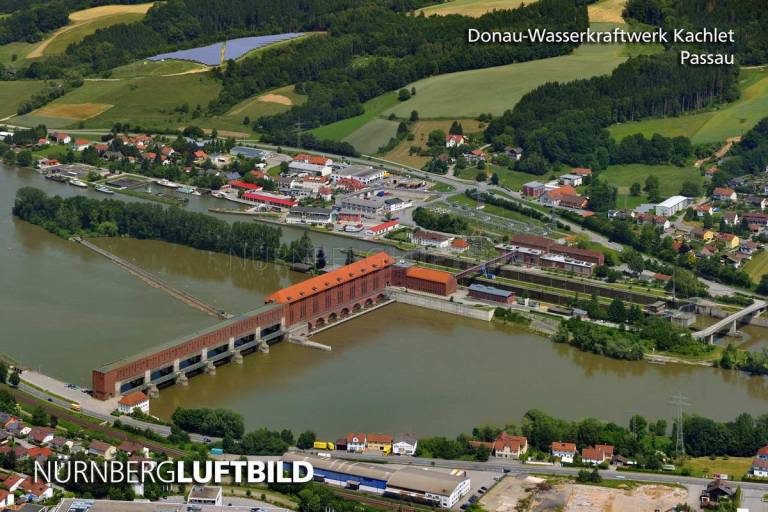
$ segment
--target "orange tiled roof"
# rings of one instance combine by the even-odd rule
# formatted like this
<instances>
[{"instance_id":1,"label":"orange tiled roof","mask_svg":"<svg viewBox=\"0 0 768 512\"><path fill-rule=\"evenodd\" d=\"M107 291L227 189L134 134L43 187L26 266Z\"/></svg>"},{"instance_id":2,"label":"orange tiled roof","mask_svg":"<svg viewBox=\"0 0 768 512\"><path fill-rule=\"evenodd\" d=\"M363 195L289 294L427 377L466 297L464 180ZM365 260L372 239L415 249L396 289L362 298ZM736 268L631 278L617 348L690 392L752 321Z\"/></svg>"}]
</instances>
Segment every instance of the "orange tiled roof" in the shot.
<instances>
[{"instance_id":1,"label":"orange tiled roof","mask_svg":"<svg viewBox=\"0 0 768 512\"><path fill-rule=\"evenodd\" d=\"M406 276L428 281L436 282L445 284L450 282L453 278L453 275L447 272L443 271L425 268L416 266L412 266L406 270Z\"/></svg>"},{"instance_id":2,"label":"orange tiled roof","mask_svg":"<svg viewBox=\"0 0 768 512\"><path fill-rule=\"evenodd\" d=\"M395 262L386 252L380 252L357 262L345 266L322 275L317 276L280 290L267 297L264 302L287 303L292 303L316 294L320 292L389 266Z\"/></svg>"},{"instance_id":3,"label":"orange tiled roof","mask_svg":"<svg viewBox=\"0 0 768 512\"><path fill-rule=\"evenodd\" d=\"M137 391L128 394L122 397L119 402L122 405L130 406L139 404L147 400L147 396L141 391Z\"/></svg>"}]
</instances>

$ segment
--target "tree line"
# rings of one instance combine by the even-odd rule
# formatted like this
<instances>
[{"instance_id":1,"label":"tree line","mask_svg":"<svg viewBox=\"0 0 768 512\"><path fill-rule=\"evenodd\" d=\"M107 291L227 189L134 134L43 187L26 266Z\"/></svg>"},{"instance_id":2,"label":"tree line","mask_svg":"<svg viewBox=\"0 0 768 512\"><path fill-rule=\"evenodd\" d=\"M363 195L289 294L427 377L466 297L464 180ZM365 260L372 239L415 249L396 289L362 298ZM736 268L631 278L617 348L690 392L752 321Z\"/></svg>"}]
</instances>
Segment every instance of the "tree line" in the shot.
<instances>
[{"instance_id":1,"label":"tree line","mask_svg":"<svg viewBox=\"0 0 768 512\"><path fill-rule=\"evenodd\" d=\"M97 200L79 196L64 199L59 196L50 197L41 190L27 186L17 192L12 213L21 219L40 226L53 233L66 238L74 235L125 236L141 239L156 239L200 249L233 254L244 258L271 261L279 254L281 229L256 223L235 222L231 223L204 214L187 212L178 208L145 203L128 203L116 200Z\"/></svg>"}]
</instances>

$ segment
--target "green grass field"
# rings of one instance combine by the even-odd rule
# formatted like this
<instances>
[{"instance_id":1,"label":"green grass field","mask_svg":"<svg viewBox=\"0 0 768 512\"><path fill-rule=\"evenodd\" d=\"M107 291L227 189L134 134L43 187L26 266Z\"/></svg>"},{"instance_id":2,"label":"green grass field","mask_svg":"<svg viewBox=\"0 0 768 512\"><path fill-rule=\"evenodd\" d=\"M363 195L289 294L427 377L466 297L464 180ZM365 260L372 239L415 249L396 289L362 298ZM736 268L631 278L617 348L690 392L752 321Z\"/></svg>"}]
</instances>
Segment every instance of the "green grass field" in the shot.
<instances>
[{"instance_id":1,"label":"green grass field","mask_svg":"<svg viewBox=\"0 0 768 512\"><path fill-rule=\"evenodd\" d=\"M35 93L44 88L46 82L42 81L23 81L4 81L0 82L0 119L10 116L16 113L19 105L29 98Z\"/></svg>"},{"instance_id":2,"label":"green grass field","mask_svg":"<svg viewBox=\"0 0 768 512\"><path fill-rule=\"evenodd\" d=\"M116 79L128 79L152 76L159 76L186 73L196 70L207 70L208 67L194 62L178 60L152 61L143 60L139 60L113 69L109 78Z\"/></svg>"},{"instance_id":3,"label":"green grass field","mask_svg":"<svg viewBox=\"0 0 768 512\"><path fill-rule=\"evenodd\" d=\"M141 20L146 15L138 13L123 13L98 18L78 24L71 29L61 32L49 42L43 51L43 56L47 57L53 55L62 54L69 45L82 41L85 37L94 33L98 30L122 23L129 23Z\"/></svg>"},{"instance_id":4,"label":"green grass field","mask_svg":"<svg viewBox=\"0 0 768 512\"><path fill-rule=\"evenodd\" d=\"M444 3L422 8L417 11L419 13L424 13L424 16L458 14L468 16L477 17L481 16L487 12L494 10L509 9L514 9L525 3L531 3L524 0L452 0Z\"/></svg>"},{"instance_id":5,"label":"green grass field","mask_svg":"<svg viewBox=\"0 0 768 512\"><path fill-rule=\"evenodd\" d=\"M698 168L691 167L679 167L668 165L653 166L640 164L631 164L627 165L618 165L610 166L599 174L599 178L618 187L619 195L617 206L623 208L626 202L628 209L649 201L642 191L640 196L629 196L629 189L633 182L637 182L643 185L647 176L655 174L659 178L661 195L665 198L679 193L684 181L688 180L693 181L701 185L703 179Z\"/></svg>"},{"instance_id":6,"label":"green grass field","mask_svg":"<svg viewBox=\"0 0 768 512\"><path fill-rule=\"evenodd\" d=\"M302 104L306 101L307 97L294 92L294 86L290 85L262 93L238 103L224 115L212 117L203 121L201 125L207 128L216 128L220 131L225 130L236 132L250 132L250 128L244 125L243 121L246 116L252 121L260 117L277 114L286 111L291 108L291 104L295 105ZM269 99L283 101L283 103L272 101L264 101Z\"/></svg>"},{"instance_id":7,"label":"green grass field","mask_svg":"<svg viewBox=\"0 0 768 512\"><path fill-rule=\"evenodd\" d=\"M385 110L398 103L396 92L390 92L381 96L371 99L363 105L365 110L364 114L314 129L311 132L317 137L322 139L341 140L349 136L354 132L370 121L378 117Z\"/></svg>"},{"instance_id":8,"label":"green grass field","mask_svg":"<svg viewBox=\"0 0 768 512\"><path fill-rule=\"evenodd\" d=\"M762 276L768 272L768 251L763 251L752 257L745 266L744 269L749 275L753 282L758 283L760 282Z\"/></svg>"},{"instance_id":9,"label":"green grass field","mask_svg":"<svg viewBox=\"0 0 768 512\"><path fill-rule=\"evenodd\" d=\"M611 135L617 140L636 133L641 133L647 136L657 133L668 136L687 136L695 143L719 142L733 136L740 136L751 128L762 118L768 116L768 69L742 69L740 81L742 96L739 100L722 106L716 110L677 117L654 119L616 125L609 128Z\"/></svg>"},{"instance_id":10,"label":"green grass field","mask_svg":"<svg viewBox=\"0 0 768 512\"><path fill-rule=\"evenodd\" d=\"M421 118L442 118L475 117L482 113L502 114L505 110L510 109L529 91L547 82L576 80L609 73L630 55L655 51L658 49L651 45L640 48L630 48L620 45L582 45L571 54L552 58L482 69L439 75L415 82L416 96L389 109L384 114L394 113L399 117L407 117L413 109L418 111ZM602 23L592 25L598 28L609 28L615 25ZM489 91L489 94L478 94L479 91Z\"/></svg>"},{"instance_id":11,"label":"green grass field","mask_svg":"<svg viewBox=\"0 0 768 512\"><path fill-rule=\"evenodd\" d=\"M212 98L219 94L221 85L206 74L191 74L171 77L149 77L132 80L106 81L88 81L81 87L50 103L47 107L96 103L110 104L114 106L95 117L74 123L71 119L41 118L34 113L14 119L18 124L29 125L45 122L49 127L58 128L79 127L81 122L83 128L109 128L116 122L155 128L178 128L191 124L204 125L204 118L192 119L191 112L199 104L203 109ZM173 111L178 107L187 103L190 108L190 114L181 114Z\"/></svg>"},{"instance_id":12,"label":"green grass field","mask_svg":"<svg viewBox=\"0 0 768 512\"><path fill-rule=\"evenodd\" d=\"M14 56L16 56L16 60L21 60L25 58L27 54L35 48L36 43L15 42L0 46L0 64L8 65L14 62Z\"/></svg>"},{"instance_id":13,"label":"green grass field","mask_svg":"<svg viewBox=\"0 0 768 512\"><path fill-rule=\"evenodd\" d=\"M744 476L748 471L751 465L752 457L717 457L714 461L707 457L699 457L688 460L684 465L691 468L695 475L711 475L714 473L727 474L730 480L737 480Z\"/></svg>"},{"instance_id":14,"label":"green grass field","mask_svg":"<svg viewBox=\"0 0 768 512\"><path fill-rule=\"evenodd\" d=\"M379 148L385 145L397 132L398 122L377 118L370 121L343 139L351 144L359 151L365 154L373 154L377 153Z\"/></svg>"}]
</instances>

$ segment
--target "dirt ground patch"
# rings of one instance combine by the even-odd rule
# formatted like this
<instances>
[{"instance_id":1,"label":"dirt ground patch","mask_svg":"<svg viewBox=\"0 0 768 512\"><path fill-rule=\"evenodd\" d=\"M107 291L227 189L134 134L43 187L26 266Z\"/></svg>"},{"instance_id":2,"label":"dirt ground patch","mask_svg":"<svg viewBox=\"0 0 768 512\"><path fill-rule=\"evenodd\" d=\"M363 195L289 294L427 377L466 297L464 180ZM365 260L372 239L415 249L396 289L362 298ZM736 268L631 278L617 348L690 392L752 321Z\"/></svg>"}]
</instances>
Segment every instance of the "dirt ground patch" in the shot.
<instances>
[{"instance_id":1,"label":"dirt ground patch","mask_svg":"<svg viewBox=\"0 0 768 512\"><path fill-rule=\"evenodd\" d=\"M626 3L626 0L601 0L588 6L589 22L623 23L622 12Z\"/></svg>"},{"instance_id":2,"label":"dirt ground patch","mask_svg":"<svg viewBox=\"0 0 768 512\"><path fill-rule=\"evenodd\" d=\"M555 486L552 490L536 497L534 504L535 510L540 509L536 505L550 501L563 502L563 512L622 512L626 511L641 512L653 512L657 510L668 510L676 505L687 501L688 493L686 489L660 485L645 485L632 489L615 489L596 486L578 485L569 483ZM553 501L551 494L556 496Z\"/></svg>"},{"instance_id":3,"label":"dirt ground patch","mask_svg":"<svg viewBox=\"0 0 768 512\"><path fill-rule=\"evenodd\" d=\"M262 96L258 97L258 101L268 103L274 103L289 106L293 106L293 101L289 98L285 96L277 94L267 94Z\"/></svg>"},{"instance_id":4,"label":"dirt ground patch","mask_svg":"<svg viewBox=\"0 0 768 512\"><path fill-rule=\"evenodd\" d=\"M92 118L110 109L114 105L99 103L84 103L82 104L50 104L39 109L33 112L32 115L60 118L64 118L76 120L84 120Z\"/></svg>"}]
</instances>

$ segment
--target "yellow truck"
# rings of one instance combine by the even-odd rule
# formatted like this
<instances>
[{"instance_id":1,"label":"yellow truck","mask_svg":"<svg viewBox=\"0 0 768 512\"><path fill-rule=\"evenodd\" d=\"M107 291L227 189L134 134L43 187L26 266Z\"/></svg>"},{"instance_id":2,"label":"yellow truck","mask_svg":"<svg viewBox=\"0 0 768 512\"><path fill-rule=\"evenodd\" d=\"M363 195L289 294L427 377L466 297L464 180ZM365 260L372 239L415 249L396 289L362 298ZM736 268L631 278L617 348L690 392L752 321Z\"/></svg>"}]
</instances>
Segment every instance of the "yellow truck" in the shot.
<instances>
[{"instance_id":1,"label":"yellow truck","mask_svg":"<svg viewBox=\"0 0 768 512\"><path fill-rule=\"evenodd\" d=\"M329 442L323 441L315 441L313 445L314 450L315 449L326 450L335 450L335 446L333 442L327 441Z\"/></svg>"}]
</instances>

